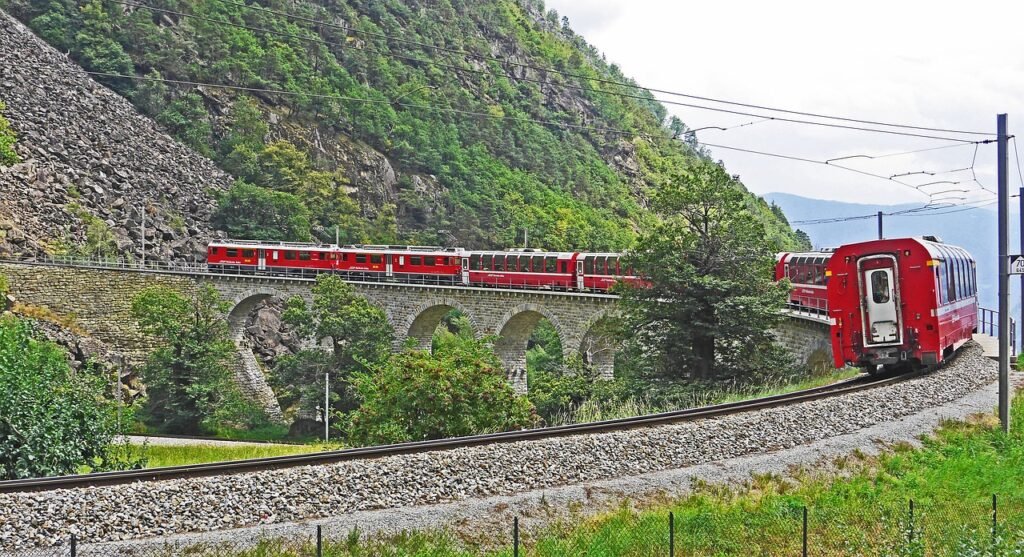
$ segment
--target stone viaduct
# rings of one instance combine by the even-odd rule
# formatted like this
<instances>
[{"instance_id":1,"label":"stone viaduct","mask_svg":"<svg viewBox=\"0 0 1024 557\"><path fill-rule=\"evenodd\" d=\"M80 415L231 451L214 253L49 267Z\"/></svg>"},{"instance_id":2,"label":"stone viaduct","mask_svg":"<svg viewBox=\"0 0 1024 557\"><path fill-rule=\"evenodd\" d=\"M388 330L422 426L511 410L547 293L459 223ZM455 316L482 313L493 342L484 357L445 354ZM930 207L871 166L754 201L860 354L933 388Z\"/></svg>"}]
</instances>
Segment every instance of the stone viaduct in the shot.
<instances>
[{"instance_id":1,"label":"stone viaduct","mask_svg":"<svg viewBox=\"0 0 1024 557\"><path fill-rule=\"evenodd\" d=\"M132 363L141 363L154 344L140 329L130 310L133 297L147 286L164 285L186 294L195 292L200 285L212 284L231 305L228 320L240 354L237 372L241 388L262 403L273 416L281 413L256 357L246 344L245 321L256 304L268 298L300 296L310 300L312 279L210 274L201 268L163 271L78 265L70 266L21 262L0 262L0 274L8 277L12 293L23 303L44 307L57 314L74 318L75 324L94 337L123 352ZM455 308L465 315L477 336L496 335L495 351L503 362L513 386L522 393L527 390L526 367L527 342L540 320L549 319L561 338L564 358L577 354L601 377L612 378L615 349L600 333L600 322L615 311L616 295L476 288L457 286L416 285L380 282L351 282L358 292L384 311L395 332L397 351L411 338L417 347L429 350L435 329L445 315ZM828 326L817 318L793 314L775 334L800 362L812 364L825 357L820 350L828 348Z\"/></svg>"}]
</instances>

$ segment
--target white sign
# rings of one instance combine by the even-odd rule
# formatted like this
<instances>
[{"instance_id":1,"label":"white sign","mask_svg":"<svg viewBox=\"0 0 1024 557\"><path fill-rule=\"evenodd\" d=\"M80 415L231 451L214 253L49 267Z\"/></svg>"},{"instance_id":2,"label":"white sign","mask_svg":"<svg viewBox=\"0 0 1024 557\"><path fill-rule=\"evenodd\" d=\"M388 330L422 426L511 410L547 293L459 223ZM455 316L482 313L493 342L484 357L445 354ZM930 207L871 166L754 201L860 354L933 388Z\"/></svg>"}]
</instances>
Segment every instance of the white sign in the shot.
<instances>
[{"instance_id":1,"label":"white sign","mask_svg":"<svg viewBox=\"0 0 1024 557\"><path fill-rule=\"evenodd\" d=\"M1019 275L1024 274L1024 255L1009 255L1010 269L1010 274L1015 274Z\"/></svg>"}]
</instances>

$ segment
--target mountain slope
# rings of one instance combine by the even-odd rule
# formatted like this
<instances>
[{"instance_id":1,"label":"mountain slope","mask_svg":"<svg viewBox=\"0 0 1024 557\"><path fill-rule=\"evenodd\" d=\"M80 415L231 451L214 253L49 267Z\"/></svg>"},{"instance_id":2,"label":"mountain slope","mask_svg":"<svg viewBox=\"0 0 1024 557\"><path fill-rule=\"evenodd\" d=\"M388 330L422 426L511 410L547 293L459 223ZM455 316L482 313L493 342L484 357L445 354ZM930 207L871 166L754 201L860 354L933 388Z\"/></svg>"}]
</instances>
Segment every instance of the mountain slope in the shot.
<instances>
[{"instance_id":1,"label":"mountain slope","mask_svg":"<svg viewBox=\"0 0 1024 557\"><path fill-rule=\"evenodd\" d=\"M72 0L0 0L2 6L89 70L148 79L100 78L181 140L235 176L295 198L308 210L313 234L327 241L339 225L342 241L405 241L497 247L519 244L526 228L532 245L550 248L624 248L649 217L644 209L651 184L667 174L680 174L699 155L670 136L686 127L676 121L670 133L664 126L666 111L646 93L628 85L628 79L537 0L446 1L336 0L320 3L275 1L247 5L234 0L165 1L146 4L92 0L81 6ZM790 229L753 195L749 205L780 242L791 241Z\"/></svg>"},{"instance_id":2,"label":"mountain slope","mask_svg":"<svg viewBox=\"0 0 1024 557\"><path fill-rule=\"evenodd\" d=\"M140 116L128 102L90 79L63 54L45 45L21 24L0 11L0 99L7 103L6 115L19 136L16 148L25 162L0 171L0 256L19 256L47 251L58 252L70 245L85 243L89 233L104 235L103 242L141 257L142 207L147 207L147 256L156 259L186 259L205 251L205 241L213 234L208 223L214 204L209 190L225 189L231 179L213 164L160 131L150 119Z\"/></svg>"}]
</instances>

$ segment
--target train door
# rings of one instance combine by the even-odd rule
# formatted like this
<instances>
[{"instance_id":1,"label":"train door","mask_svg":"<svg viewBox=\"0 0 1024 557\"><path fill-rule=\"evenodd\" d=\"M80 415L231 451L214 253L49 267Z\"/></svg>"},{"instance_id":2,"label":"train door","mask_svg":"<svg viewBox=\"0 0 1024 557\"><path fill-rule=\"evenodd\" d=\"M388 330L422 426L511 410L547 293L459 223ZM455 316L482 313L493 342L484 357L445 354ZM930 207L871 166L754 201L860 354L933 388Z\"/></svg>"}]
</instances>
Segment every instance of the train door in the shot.
<instances>
[{"instance_id":1,"label":"train door","mask_svg":"<svg viewBox=\"0 0 1024 557\"><path fill-rule=\"evenodd\" d=\"M258 249L258 270L262 271L266 270L266 249Z\"/></svg>"},{"instance_id":2,"label":"train door","mask_svg":"<svg viewBox=\"0 0 1024 557\"><path fill-rule=\"evenodd\" d=\"M888 345L897 345L902 343L900 327L898 277L896 271L896 261L891 255L862 258L858 263L861 285L864 337L866 346Z\"/></svg>"},{"instance_id":3,"label":"train door","mask_svg":"<svg viewBox=\"0 0 1024 557\"><path fill-rule=\"evenodd\" d=\"M393 277L394 261L398 256L390 254L386 254L385 258L386 266L386 277Z\"/></svg>"},{"instance_id":4,"label":"train door","mask_svg":"<svg viewBox=\"0 0 1024 557\"><path fill-rule=\"evenodd\" d=\"M470 283L469 265L470 261L469 257L465 256L461 258L461 266L462 284L468 286Z\"/></svg>"},{"instance_id":5,"label":"train door","mask_svg":"<svg viewBox=\"0 0 1024 557\"><path fill-rule=\"evenodd\" d=\"M584 290L584 265L582 259L578 259L576 265L576 288L581 291Z\"/></svg>"}]
</instances>

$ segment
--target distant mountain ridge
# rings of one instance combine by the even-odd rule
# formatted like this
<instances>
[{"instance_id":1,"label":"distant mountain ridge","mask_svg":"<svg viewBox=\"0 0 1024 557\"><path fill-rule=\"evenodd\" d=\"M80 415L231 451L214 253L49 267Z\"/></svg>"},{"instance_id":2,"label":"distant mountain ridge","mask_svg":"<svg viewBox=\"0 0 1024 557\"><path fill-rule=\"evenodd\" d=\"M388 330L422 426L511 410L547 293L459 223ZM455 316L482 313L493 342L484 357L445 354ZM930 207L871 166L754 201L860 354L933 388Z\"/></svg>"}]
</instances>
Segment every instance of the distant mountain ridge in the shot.
<instances>
[{"instance_id":1,"label":"distant mountain ridge","mask_svg":"<svg viewBox=\"0 0 1024 557\"><path fill-rule=\"evenodd\" d=\"M901 237L931 235L937 236L947 243L964 247L976 258L977 265L980 302L985 307L997 309L997 217L994 206L947 213L886 216L883 220L883 233L885 237ZM815 248L830 247L877 238L877 223L875 219L808 225L799 225L799 221L875 214L879 211L890 213L921 206L917 204L890 205L858 204L808 198L784 193L771 193L764 196L766 200L779 206L794 228L804 230L810 237ZM1010 234L1011 253L1018 253L1019 221L1016 203L1012 203ZM1020 313L1020 299L1016 282L1011 278L1011 314L1016 320Z\"/></svg>"}]
</instances>

